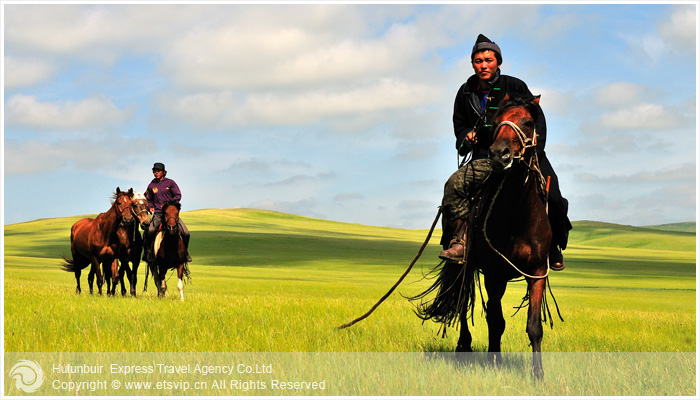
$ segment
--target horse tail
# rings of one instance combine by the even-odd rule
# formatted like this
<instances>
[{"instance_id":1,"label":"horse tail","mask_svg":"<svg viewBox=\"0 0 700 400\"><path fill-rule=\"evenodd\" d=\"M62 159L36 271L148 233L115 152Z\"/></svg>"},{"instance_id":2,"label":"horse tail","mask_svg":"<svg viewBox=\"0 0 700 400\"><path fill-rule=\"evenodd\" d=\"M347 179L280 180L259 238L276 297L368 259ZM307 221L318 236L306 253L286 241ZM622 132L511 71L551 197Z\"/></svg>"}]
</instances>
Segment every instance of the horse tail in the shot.
<instances>
[{"instance_id":1,"label":"horse tail","mask_svg":"<svg viewBox=\"0 0 700 400\"><path fill-rule=\"evenodd\" d=\"M406 298L411 301L419 301L414 311L417 316L425 321L432 320L447 327L455 326L461 315L465 315L469 312L473 313L475 297L475 284L478 279L478 270L471 267L469 262L460 264L443 261L423 276L427 279L436 279L429 288L415 296ZM427 297L434 293L434 298L426 301Z\"/></svg>"},{"instance_id":2,"label":"horse tail","mask_svg":"<svg viewBox=\"0 0 700 400\"><path fill-rule=\"evenodd\" d=\"M62 256L62 257L64 261L61 267L62 270L68 272L73 272L73 273L81 270L82 268L76 264L74 260L72 259L67 258L66 256Z\"/></svg>"}]
</instances>

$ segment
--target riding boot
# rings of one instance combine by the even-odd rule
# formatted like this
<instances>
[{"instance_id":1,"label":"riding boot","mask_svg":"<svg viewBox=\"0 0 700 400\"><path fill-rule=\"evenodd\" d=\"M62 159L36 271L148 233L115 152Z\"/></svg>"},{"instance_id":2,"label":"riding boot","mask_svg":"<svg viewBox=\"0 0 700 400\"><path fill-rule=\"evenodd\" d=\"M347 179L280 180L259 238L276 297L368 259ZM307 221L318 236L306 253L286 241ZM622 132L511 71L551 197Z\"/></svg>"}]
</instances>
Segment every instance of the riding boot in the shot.
<instances>
[{"instance_id":1,"label":"riding boot","mask_svg":"<svg viewBox=\"0 0 700 400\"><path fill-rule=\"evenodd\" d=\"M549 259L550 269L554 271L560 271L564 269L565 265L562 253L558 245L552 244L550 248Z\"/></svg>"},{"instance_id":2,"label":"riding boot","mask_svg":"<svg viewBox=\"0 0 700 400\"><path fill-rule=\"evenodd\" d=\"M463 263L465 259L465 255L467 223L464 219L455 219L453 223L454 227L454 234L452 239L448 248L440 253L439 258L448 261Z\"/></svg>"}]
</instances>

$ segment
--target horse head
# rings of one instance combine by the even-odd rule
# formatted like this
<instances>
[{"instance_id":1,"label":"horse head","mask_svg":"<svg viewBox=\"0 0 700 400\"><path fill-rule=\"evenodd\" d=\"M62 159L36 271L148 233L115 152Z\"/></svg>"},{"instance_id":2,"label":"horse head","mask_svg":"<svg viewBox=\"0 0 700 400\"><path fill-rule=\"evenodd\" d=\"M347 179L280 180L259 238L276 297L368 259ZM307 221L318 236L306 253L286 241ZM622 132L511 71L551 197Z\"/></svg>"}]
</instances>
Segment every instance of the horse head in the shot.
<instances>
[{"instance_id":1,"label":"horse head","mask_svg":"<svg viewBox=\"0 0 700 400\"><path fill-rule=\"evenodd\" d=\"M511 97L507 94L499 107L499 111L494 118L495 129L493 142L489 149L489 157L492 161L495 170L508 170L515 161L523 160L527 150L536 146L535 119L539 111L539 102L540 96L529 98Z\"/></svg>"},{"instance_id":2,"label":"horse head","mask_svg":"<svg viewBox=\"0 0 700 400\"><path fill-rule=\"evenodd\" d=\"M133 215L136 217L139 222L142 229L144 230L148 229L149 220L148 209L148 203L146 197L141 192L137 192L133 195L131 206Z\"/></svg>"},{"instance_id":3,"label":"horse head","mask_svg":"<svg viewBox=\"0 0 700 400\"><path fill-rule=\"evenodd\" d=\"M170 201L163 204L162 209L162 218L164 226L163 229L166 233L170 235L174 235L178 234L178 230L179 214L181 207L180 203L177 201Z\"/></svg>"},{"instance_id":4,"label":"horse head","mask_svg":"<svg viewBox=\"0 0 700 400\"><path fill-rule=\"evenodd\" d=\"M113 205L117 214L118 218L121 219L121 224L126 225L131 224L133 215L131 207L132 199L134 194L132 187L127 191L121 191L118 186L113 196L114 200Z\"/></svg>"}]
</instances>

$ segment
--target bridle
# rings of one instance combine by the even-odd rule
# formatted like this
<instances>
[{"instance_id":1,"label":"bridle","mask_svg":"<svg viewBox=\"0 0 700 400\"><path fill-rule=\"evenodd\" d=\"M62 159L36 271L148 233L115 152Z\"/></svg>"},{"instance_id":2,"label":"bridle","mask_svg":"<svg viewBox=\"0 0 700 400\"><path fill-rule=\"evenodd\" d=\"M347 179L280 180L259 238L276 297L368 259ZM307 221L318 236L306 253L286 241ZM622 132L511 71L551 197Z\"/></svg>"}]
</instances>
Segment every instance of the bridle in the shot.
<instances>
[{"instance_id":1,"label":"bridle","mask_svg":"<svg viewBox=\"0 0 700 400\"><path fill-rule=\"evenodd\" d=\"M132 206L132 215L137 218L142 214L144 213L148 213L148 208L145 208L139 212L138 213L134 211L133 207L133 203ZM143 202L143 200L141 200L139 201Z\"/></svg>"},{"instance_id":2,"label":"bridle","mask_svg":"<svg viewBox=\"0 0 700 400\"><path fill-rule=\"evenodd\" d=\"M523 160L524 155L529 148L536 147L537 143L536 141L537 135L536 130L533 130L533 138L528 137L518 125L511 121L505 120L498 124L494 131L494 141L498 136L501 128L506 125L512 128L516 133L522 148L522 152L517 155L513 155L513 160Z\"/></svg>"},{"instance_id":3,"label":"bridle","mask_svg":"<svg viewBox=\"0 0 700 400\"><path fill-rule=\"evenodd\" d=\"M178 227L179 215L171 216L166 216L165 214L165 210L163 210L163 225L164 223L165 227L168 227L168 223L172 220L176 221L175 222L174 226L177 231Z\"/></svg>"},{"instance_id":4,"label":"bridle","mask_svg":"<svg viewBox=\"0 0 700 400\"><path fill-rule=\"evenodd\" d=\"M114 204L116 210L119 218L123 218L122 214L123 216L124 211L127 207L131 209L131 201L129 201L129 204L124 206L125 207L120 207L119 200L119 198L118 197ZM133 210L131 210L132 215L133 214Z\"/></svg>"}]
</instances>

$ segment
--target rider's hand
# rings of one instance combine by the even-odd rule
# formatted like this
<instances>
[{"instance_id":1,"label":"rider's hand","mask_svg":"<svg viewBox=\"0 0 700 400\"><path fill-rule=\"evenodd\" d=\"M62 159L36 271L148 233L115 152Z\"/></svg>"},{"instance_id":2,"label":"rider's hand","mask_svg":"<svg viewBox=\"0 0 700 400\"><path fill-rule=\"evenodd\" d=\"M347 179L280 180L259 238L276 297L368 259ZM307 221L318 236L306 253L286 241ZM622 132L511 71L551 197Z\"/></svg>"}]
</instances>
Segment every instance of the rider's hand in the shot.
<instances>
[{"instance_id":1,"label":"rider's hand","mask_svg":"<svg viewBox=\"0 0 700 400\"><path fill-rule=\"evenodd\" d=\"M466 135L465 140L465 144L470 148L474 146L477 142L476 133L475 131L471 131Z\"/></svg>"}]
</instances>

